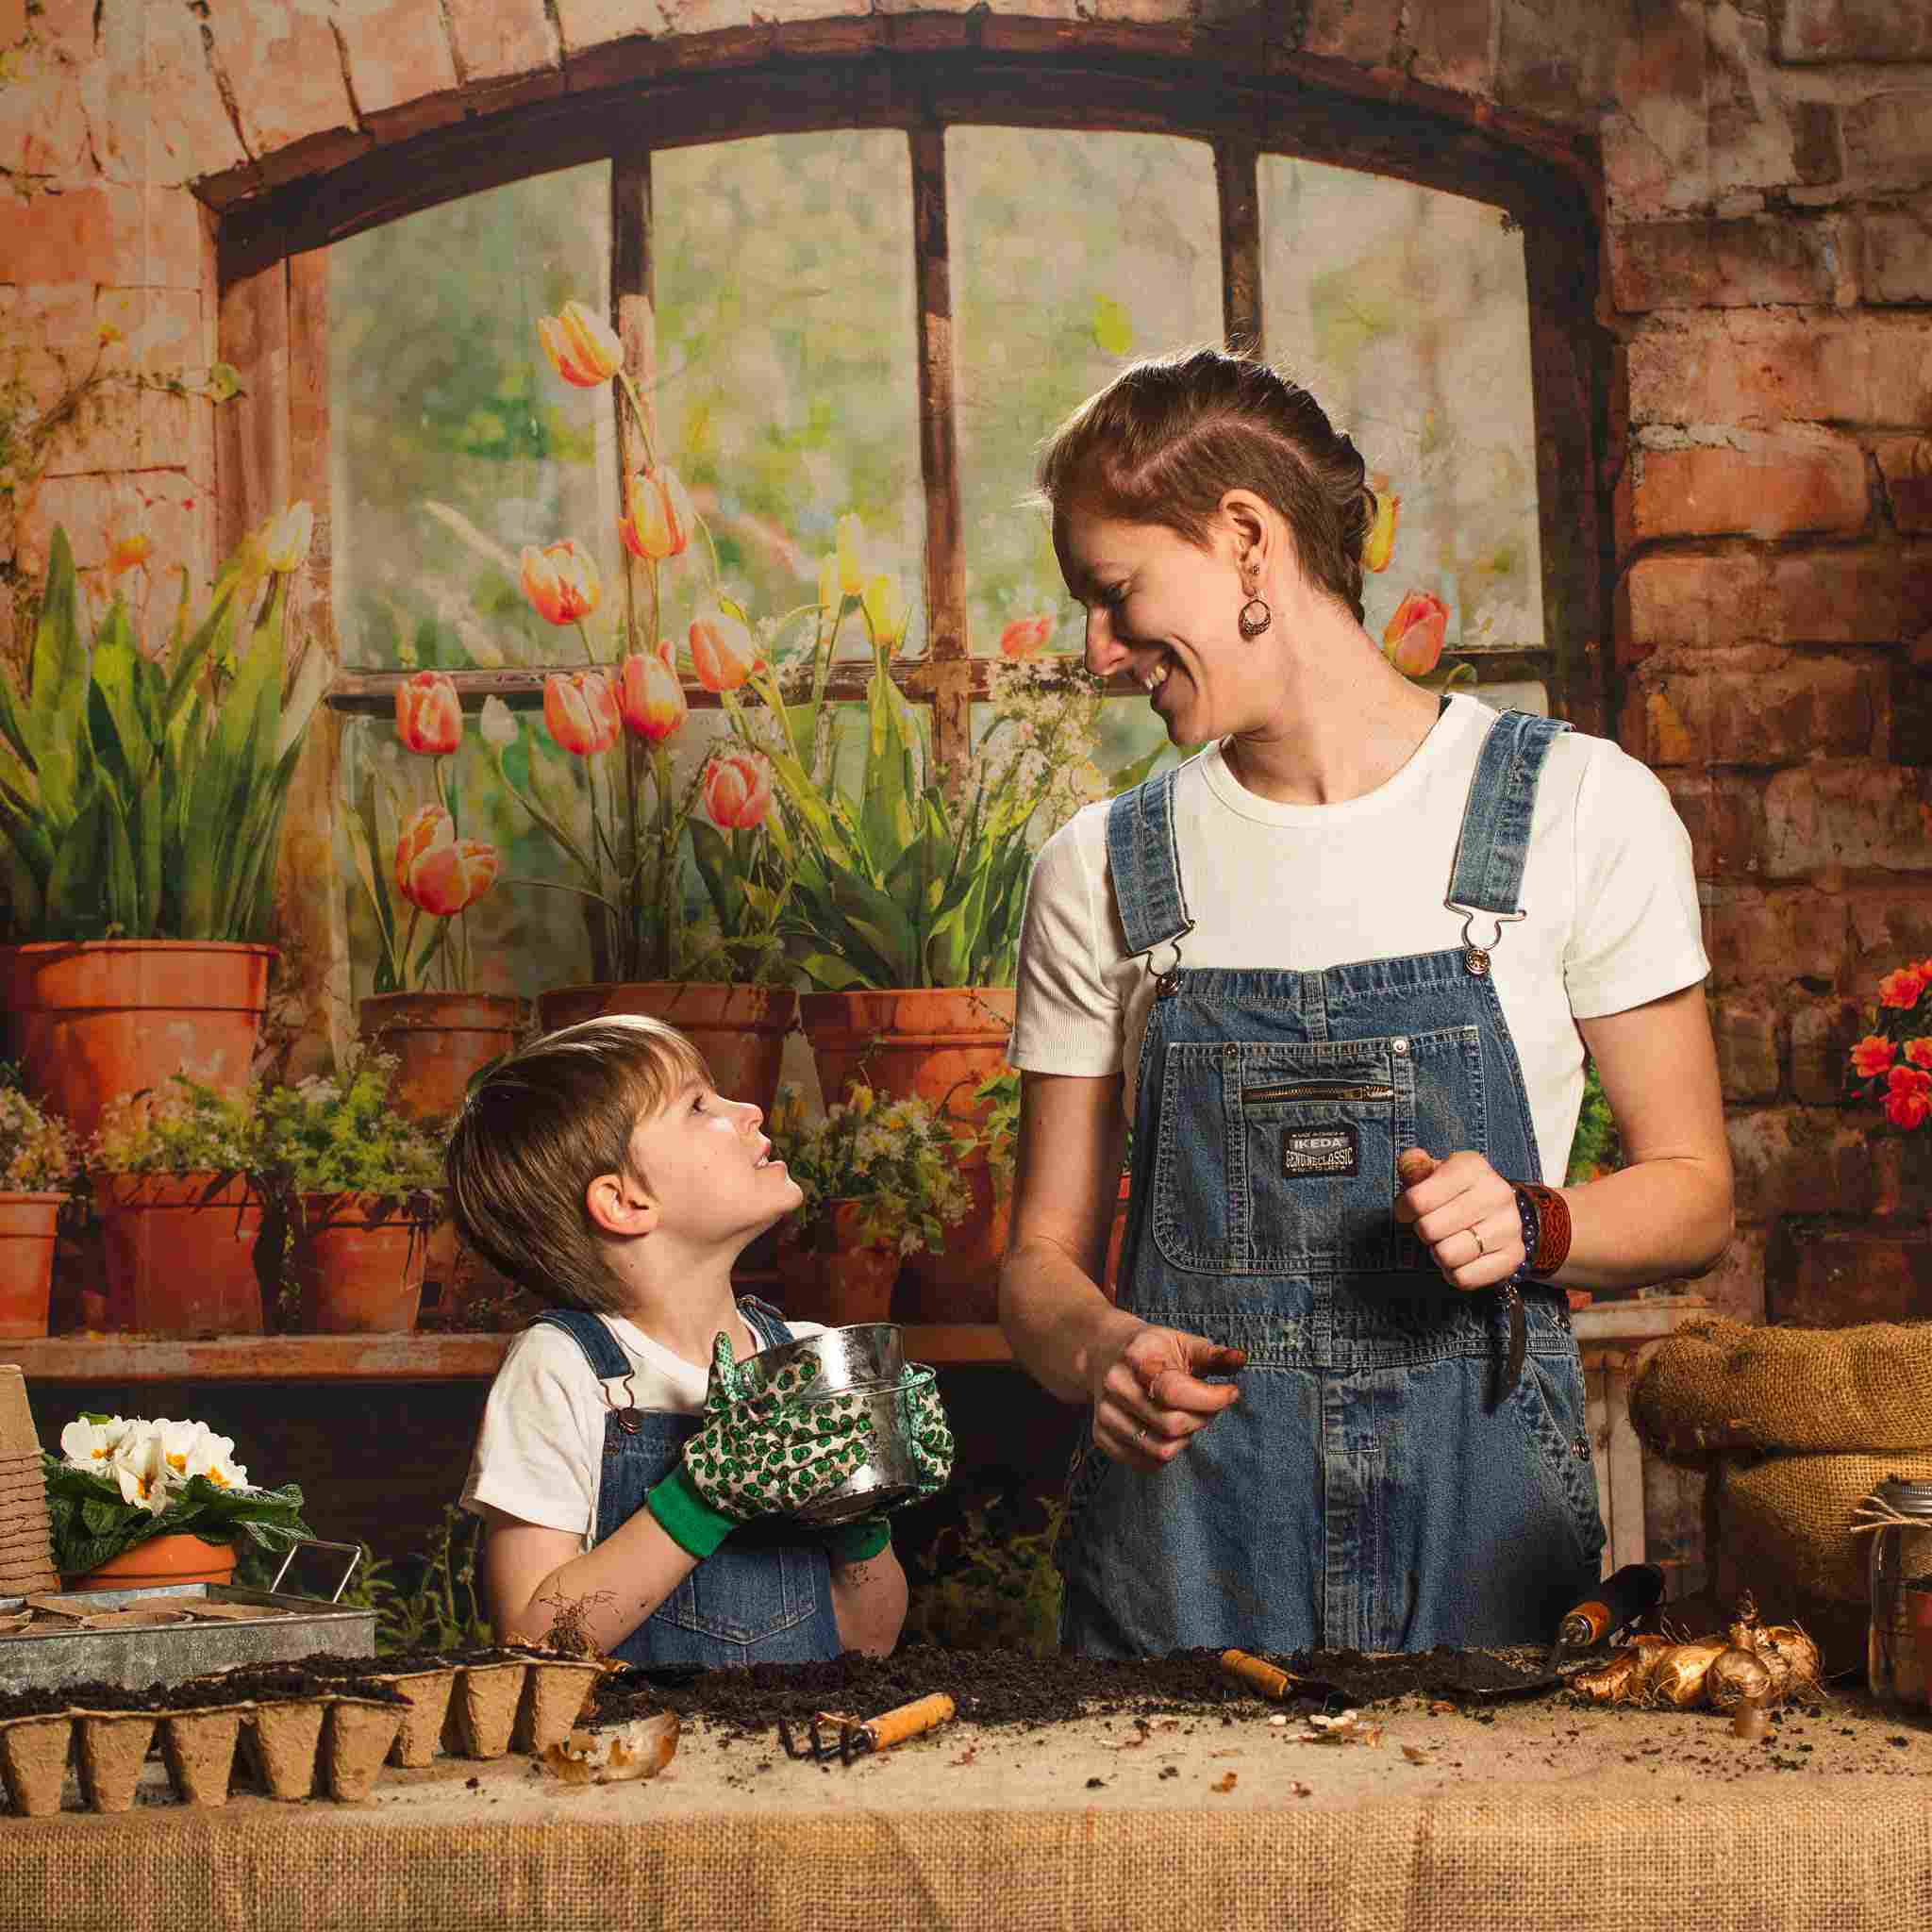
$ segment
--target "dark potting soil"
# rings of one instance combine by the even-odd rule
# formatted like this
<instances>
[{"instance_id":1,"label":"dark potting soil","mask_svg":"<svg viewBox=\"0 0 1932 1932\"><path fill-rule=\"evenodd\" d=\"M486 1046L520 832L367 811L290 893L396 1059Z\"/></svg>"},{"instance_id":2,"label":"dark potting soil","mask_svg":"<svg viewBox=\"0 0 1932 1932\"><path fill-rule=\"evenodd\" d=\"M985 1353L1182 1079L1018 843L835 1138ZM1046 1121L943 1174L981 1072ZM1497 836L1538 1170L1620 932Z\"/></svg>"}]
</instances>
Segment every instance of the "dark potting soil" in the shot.
<instances>
[{"instance_id":1,"label":"dark potting soil","mask_svg":"<svg viewBox=\"0 0 1932 1932\"><path fill-rule=\"evenodd\" d=\"M65 1691L53 1691L35 1689L29 1689L0 1696L0 1721L17 1718L62 1714L71 1707L71 1702Z\"/></svg>"},{"instance_id":2,"label":"dark potting soil","mask_svg":"<svg viewBox=\"0 0 1932 1932\"><path fill-rule=\"evenodd\" d=\"M54 1694L59 1698L61 1707L105 1713L143 1711L152 1707L150 1691L89 1681L61 1686ZM25 1691L23 1696L37 1694Z\"/></svg>"},{"instance_id":3,"label":"dark potting soil","mask_svg":"<svg viewBox=\"0 0 1932 1932\"><path fill-rule=\"evenodd\" d=\"M1263 1701L1222 1667L1219 1650L1202 1649L1124 1662L1009 1651L907 1646L886 1659L851 1653L830 1662L708 1671L686 1677L623 1670L599 1682L592 1704L597 1723L618 1723L667 1707L734 1736L769 1735L781 1718L794 1724L824 1708L865 1718L938 1690L951 1694L960 1718L983 1724L1014 1724L1027 1729L1101 1712L1142 1716L1180 1714ZM1415 1655L1372 1656L1344 1649L1273 1658L1302 1682L1300 1704L1365 1707L1416 1694L1450 1697L1522 1682L1533 1674L1534 1651L1518 1654L1442 1649Z\"/></svg>"}]
</instances>

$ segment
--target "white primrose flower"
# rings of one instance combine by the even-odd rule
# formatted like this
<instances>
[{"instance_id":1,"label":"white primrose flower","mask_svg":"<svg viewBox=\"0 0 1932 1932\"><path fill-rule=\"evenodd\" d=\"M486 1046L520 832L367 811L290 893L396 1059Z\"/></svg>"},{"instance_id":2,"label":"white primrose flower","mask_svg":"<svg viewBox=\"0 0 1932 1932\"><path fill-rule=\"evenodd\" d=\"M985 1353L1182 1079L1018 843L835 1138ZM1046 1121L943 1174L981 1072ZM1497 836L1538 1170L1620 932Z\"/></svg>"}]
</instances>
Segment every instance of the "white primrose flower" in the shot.
<instances>
[{"instance_id":1,"label":"white primrose flower","mask_svg":"<svg viewBox=\"0 0 1932 1932\"><path fill-rule=\"evenodd\" d=\"M154 1425L159 1439L164 1470L162 1478L175 1488L183 1487L192 1475L201 1474L210 1453L208 1444L219 1441L225 1449L232 1449L232 1441L211 1438L206 1423L159 1419Z\"/></svg>"},{"instance_id":2,"label":"white primrose flower","mask_svg":"<svg viewBox=\"0 0 1932 1932\"><path fill-rule=\"evenodd\" d=\"M124 1502L144 1507L158 1517L172 1502L172 1489L165 1477L166 1465L160 1434L149 1424L130 1432L116 1449L107 1471L117 1480Z\"/></svg>"},{"instance_id":3,"label":"white primrose flower","mask_svg":"<svg viewBox=\"0 0 1932 1932\"><path fill-rule=\"evenodd\" d=\"M117 1446L126 1435L131 1425L127 1419L115 1415L101 1423L79 1419L63 1427L59 1441L62 1457L71 1466L100 1469L110 1461Z\"/></svg>"}]
</instances>

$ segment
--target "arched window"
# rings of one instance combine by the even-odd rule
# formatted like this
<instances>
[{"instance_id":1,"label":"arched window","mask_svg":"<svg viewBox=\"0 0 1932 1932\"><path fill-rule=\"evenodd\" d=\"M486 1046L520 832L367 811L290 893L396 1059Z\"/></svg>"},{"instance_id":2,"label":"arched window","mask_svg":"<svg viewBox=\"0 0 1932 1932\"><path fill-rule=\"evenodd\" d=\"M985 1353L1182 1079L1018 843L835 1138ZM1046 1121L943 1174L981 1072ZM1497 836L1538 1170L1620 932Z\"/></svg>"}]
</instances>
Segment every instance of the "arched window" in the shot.
<instances>
[{"instance_id":1,"label":"arched window","mask_svg":"<svg viewBox=\"0 0 1932 1932\"><path fill-rule=\"evenodd\" d=\"M660 454L684 476L715 538L722 578L751 617L769 625L814 600L824 559L844 557L908 612L893 678L925 718L939 768L960 768L999 679L1003 648L1078 651L1078 613L1064 598L1041 518L1023 508L1037 438L1129 357L1210 337L1253 344L1320 396L1401 509L1386 567L1370 579L1367 627L1380 638L1411 591L1442 600L1449 663L1467 664L1487 694L1602 725L1597 670L1607 518L1594 483L1603 408L1591 208L1574 175L1467 126L1278 83L1126 61L936 56L810 60L673 78L461 125L273 194L224 223L224 275L232 280L279 254L308 257L293 322L295 361L325 375L326 468L345 797L389 756L395 683L425 664L451 672L466 704L538 705L545 670L584 661L585 641L534 614L516 581L520 547L576 537L602 569L601 656L625 612L675 639L711 590L710 558L681 558L661 572L658 611L619 560L620 478L640 456L612 391L559 383L537 343L536 321L574 298L621 322ZM1136 689L1104 710L1097 760L1108 776L1154 750L1161 734ZM870 656L836 670L834 694L859 696Z\"/></svg>"}]
</instances>

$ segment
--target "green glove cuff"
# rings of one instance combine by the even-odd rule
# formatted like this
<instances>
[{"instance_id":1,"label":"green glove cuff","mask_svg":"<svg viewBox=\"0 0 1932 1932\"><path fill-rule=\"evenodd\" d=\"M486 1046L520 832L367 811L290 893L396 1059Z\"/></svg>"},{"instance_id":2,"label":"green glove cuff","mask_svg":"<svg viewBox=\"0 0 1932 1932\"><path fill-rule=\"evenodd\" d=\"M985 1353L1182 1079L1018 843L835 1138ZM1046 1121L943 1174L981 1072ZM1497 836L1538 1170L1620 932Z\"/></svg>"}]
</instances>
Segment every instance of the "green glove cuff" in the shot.
<instances>
[{"instance_id":1,"label":"green glove cuff","mask_svg":"<svg viewBox=\"0 0 1932 1932\"><path fill-rule=\"evenodd\" d=\"M857 1523L841 1526L827 1535L825 1545L829 1560L834 1567L854 1564L874 1558L891 1545L891 1524L883 1521Z\"/></svg>"},{"instance_id":2,"label":"green glove cuff","mask_svg":"<svg viewBox=\"0 0 1932 1932\"><path fill-rule=\"evenodd\" d=\"M678 1547L701 1560L712 1556L737 1524L712 1507L698 1491L681 1462L675 1470L646 1493L645 1506Z\"/></svg>"}]
</instances>

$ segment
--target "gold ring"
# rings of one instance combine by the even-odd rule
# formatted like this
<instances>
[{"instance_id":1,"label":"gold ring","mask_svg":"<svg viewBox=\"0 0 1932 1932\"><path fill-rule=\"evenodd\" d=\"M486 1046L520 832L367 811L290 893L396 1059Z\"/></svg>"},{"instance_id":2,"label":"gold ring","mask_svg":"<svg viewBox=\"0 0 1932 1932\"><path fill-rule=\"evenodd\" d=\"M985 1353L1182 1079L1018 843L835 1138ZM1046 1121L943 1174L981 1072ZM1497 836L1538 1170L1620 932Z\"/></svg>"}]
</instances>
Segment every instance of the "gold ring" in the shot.
<instances>
[{"instance_id":1,"label":"gold ring","mask_svg":"<svg viewBox=\"0 0 1932 1932\"><path fill-rule=\"evenodd\" d=\"M1488 1252L1478 1228L1473 1225L1470 1230L1476 1242L1479 1257Z\"/></svg>"}]
</instances>

